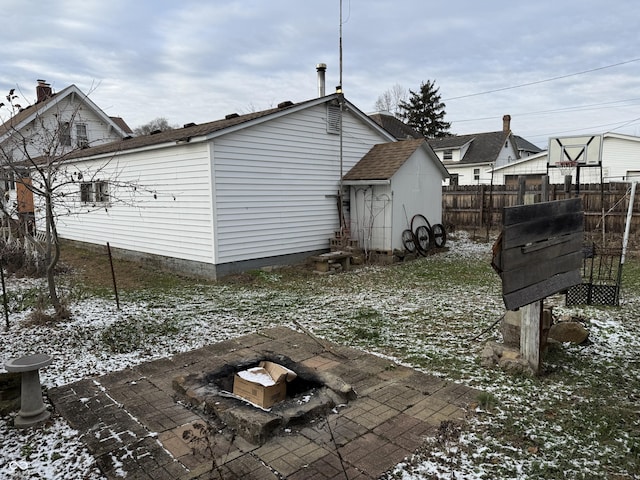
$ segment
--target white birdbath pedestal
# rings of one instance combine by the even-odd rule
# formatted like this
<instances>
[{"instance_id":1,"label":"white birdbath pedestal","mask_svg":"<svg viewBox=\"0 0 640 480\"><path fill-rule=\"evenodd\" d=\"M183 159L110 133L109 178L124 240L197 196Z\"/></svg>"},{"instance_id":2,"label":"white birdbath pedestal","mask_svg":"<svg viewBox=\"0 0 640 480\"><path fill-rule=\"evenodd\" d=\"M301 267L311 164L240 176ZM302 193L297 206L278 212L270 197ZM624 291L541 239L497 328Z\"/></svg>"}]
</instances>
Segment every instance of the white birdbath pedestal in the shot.
<instances>
[{"instance_id":1,"label":"white birdbath pedestal","mask_svg":"<svg viewBox=\"0 0 640 480\"><path fill-rule=\"evenodd\" d=\"M10 372L21 372L21 408L17 416L14 421L14 425L19 428L24 428L33 426L43 422L49 418L50 412L46 410L43 400L39 374L39 369L52 363L53 357L46 354L33 354L10 360L4 364L6 370Z\"/></svg>"}]
</instances>

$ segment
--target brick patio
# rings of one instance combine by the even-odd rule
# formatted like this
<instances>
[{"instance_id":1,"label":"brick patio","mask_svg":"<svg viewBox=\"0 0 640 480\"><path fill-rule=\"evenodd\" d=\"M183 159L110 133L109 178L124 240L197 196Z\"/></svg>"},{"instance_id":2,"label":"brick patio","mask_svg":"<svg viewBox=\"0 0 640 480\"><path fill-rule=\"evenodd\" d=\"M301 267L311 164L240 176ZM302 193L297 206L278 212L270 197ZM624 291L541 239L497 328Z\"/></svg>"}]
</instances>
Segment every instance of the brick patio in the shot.
<instances>
[{"instance_id":1,"label":"brick patio","mask_svg":"<svg viewBox=\"0 0 640 480\"><path fill-rule=\"evenodd\" d=\"M476 401L477 391L395 364L390 361L358 350L336 345L324 345L308 335L282 326L144 364L97 378L88 379L48 390L48 396L55 408L80 434L104 475L110 479L122 478L151 480L220 478L321 480L336 479L376 479L414 452L423 442L424 437L434 435L443 420L464 421L467 405ZM352 385L357 394L356 399L309 424L284 429L261 445L253 445L227 429L210 428L207 415L176 401L172 382L176 377L209 372L224 365L267 354L277 352L309 367L336 375Z\"/></svg>"}]
</instances>

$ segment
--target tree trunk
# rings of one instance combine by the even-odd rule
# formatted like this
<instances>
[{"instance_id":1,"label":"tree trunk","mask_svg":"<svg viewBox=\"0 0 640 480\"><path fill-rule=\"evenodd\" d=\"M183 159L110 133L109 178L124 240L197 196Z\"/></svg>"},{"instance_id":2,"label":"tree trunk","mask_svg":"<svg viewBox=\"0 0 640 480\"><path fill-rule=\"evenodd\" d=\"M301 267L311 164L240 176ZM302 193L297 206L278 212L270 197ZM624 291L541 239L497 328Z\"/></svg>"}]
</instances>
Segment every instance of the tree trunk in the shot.
<instances>
[{"instance_id":1,"label":"tree trunk","mask_svg":"<svg viewBox=\"0 0 640 480\"><path fill-rule=\"evenodd\" d=\"M60 301L57 290L55 274L55 268L60 257L60 251L51 196L49 191L45 198L46 210L46 243L47 247L46 262L47 260L46 272L50 301L56 313L56 318L60 319L68 316Z\"/></svg>"}]
</instances>

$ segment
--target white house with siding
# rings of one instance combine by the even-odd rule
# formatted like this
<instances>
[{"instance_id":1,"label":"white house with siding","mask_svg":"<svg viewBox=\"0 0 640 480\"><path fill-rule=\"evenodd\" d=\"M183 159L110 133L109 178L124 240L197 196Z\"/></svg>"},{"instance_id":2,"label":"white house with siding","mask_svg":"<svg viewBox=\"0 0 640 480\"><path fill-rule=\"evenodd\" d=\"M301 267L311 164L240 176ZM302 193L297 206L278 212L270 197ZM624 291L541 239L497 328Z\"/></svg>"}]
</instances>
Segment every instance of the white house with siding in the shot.
<instances>
[{"instance_id":1,"label":"white house with siding","mask_svg":"<svg viewBox=\"0 0 640 480\"><path fill-rule=\"evenodd\" d=\"M593 138L590 148L596 147L590 154L584 165L580 166L580 183L587 184L640 180L640 137L609 132L602 134L588 134L571 137L552 137L549 144L555 146L561 143L568 145L572 143L586 142ZM517 184L518 176L524 176L530 184L539 184L543 175L548 174L550 184L563 184L565 175L571 175L573 183L576 183L577 167L556 167L557 162L569 157L559 157L560 150L556 147L551 149L551 159L547 150L512 163L496 167L493 171L493 184ZM491 176L491 167L482 172L484 176ZM597 162L601 159L601 168ZM579 153L581 148L574 150ZM549 163L552 168L547 168Z\"/></svg>"},{"instance_id":2,"label":"white house with siding","mask_svg":"<svg viewBox=\"0 0 640 480\"><path fill-rule=\"evenodd\" d=\"M58 217L58 230L61 238L84 243L110 246L117 254L156 262L177 271L214 278L230 273L264 266L294 262L329 248L329 240L340 227L338 208L340 179L377 144L392 142L396 139L338 93L299 103L284 102L276 108L240 116L233 114L219 121L127 139L77 152L68 161L68 168L77 180L67 188L66 205L70 214ZM441 204L441 193L439 187L429 192L431 204ZM344 212L348 225L350 212L348 205Z\"/></svg>"},{"instance_id":3,"label":"white house with siding","mask_svg":"<svg viewBox=\"0 0 640 480\"><path fill-rule=\"evenodd\" d=\"M40 156L43 149L55 150L58 156L79 148L86 148L119 140L132 133L121 117L110 117L76 86L72 84L59 92L54 92L51 86L43 80L39 80L36 89L36 100L29 106L18 108L16 112L0 125L0 145L3 155L14 160L21 160L28 155L33 158ZM0 109L0 119L4 112ZM19 98L13 101L22 103Z\"/></svg>"},{"instance_id":4,"label":"white house with siding","mask_svg":"<svg viewBox=\"0 0 640 480\"><path fill-rule=\"evenodd\" d=\"M5 168L0 169L1 188L3 189L4 212L15 213L23 220L30 221L34 215L32 196L26 184L13 177L21 171L22 165L29 166L33 160L43 156L46 152L53 158L61 158L73 151L113 142L124 138L132 132L122 118L109 116L75 85L71 85L58 92L54 92L51 86L43 80L38 80L35 101L30 105L20 106L25 99L14 98L0 109L0 119L4 120L0 127L0 164L4 164ZM9 114L9 118L4 119L3 113Z\"/></svg>"},{"instance_id":5,"label":"white house with siding","mask_svg":"<svg viewBox=\"0 0 640 480\"><path fill-rule=\"evenodd\" d=\"M409 228L411 219L417 214L423 215L433 224L442 223L442 203L440 197L442 181L448 177L448 172L424 138L420 138L376 145L344 176L344 184L351 186L350 198L351 212L351 237L357 239L362 247L366 250L392 251L396 249L403 250L402 232Z\"/></svg>"}]
</instances>

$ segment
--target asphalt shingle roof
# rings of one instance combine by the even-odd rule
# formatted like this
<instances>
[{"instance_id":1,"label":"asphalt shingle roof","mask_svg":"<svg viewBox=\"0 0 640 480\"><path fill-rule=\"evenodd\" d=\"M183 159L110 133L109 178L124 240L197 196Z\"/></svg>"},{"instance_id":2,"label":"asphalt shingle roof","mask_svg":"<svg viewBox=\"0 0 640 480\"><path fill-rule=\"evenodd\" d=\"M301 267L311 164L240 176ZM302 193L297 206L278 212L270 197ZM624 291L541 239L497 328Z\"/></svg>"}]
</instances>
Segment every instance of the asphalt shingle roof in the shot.
<instances>
[{"instance_id":1,"label":"asphalt shingle roof","mask_svg":"<svg viewBox=\"0 0 640 480\"><path fill-rule=\"evenodd\" d=\"M419 138L423 138L417 131L394 116L389 114L376 113L368 115L368 116L379 125L394 136L397 140L404 140L408 138L418 139Z\"/></svg>"},{"instance_id":2,"label":"asphalt shingle roof","mask_svg":"<svg viewBox=\"0 0 640 480\"><path fill-rule=\"evenodd\" d=\"M418 139L413 139L374 145L369 151L342 179L349 181L366 180L389 180L396 172L420 146L425 143L424 137Z\"/></svg>"},{"instance_id":3,"label":"asphalt shingle roof","mask_svg":"<svg viewBox=\"0 0 640 480\"><path fill-rule=\"evenodd\" d=\"M512 137L515 139L518 149L524 151L534 153L539 153L543 150L522 137L515 135Z\"/></svg>"},{"instance_id":4,"label":"asphalt shingle roof","mask_svg":"<svg viewBox=\"0 0 640 480\"><path fill-rule=\"evenodd\" d=\"M511 134L505 131L499 131L495 132L490 132L446 137L439 139L428 139L429 145L435 150L439 150L451 148L458 148L470 142L470 145L464 156L460 161L455 163L461 164L484 163L492 162L496 160L501 150Z\"/></svg>"}]
</instances>

